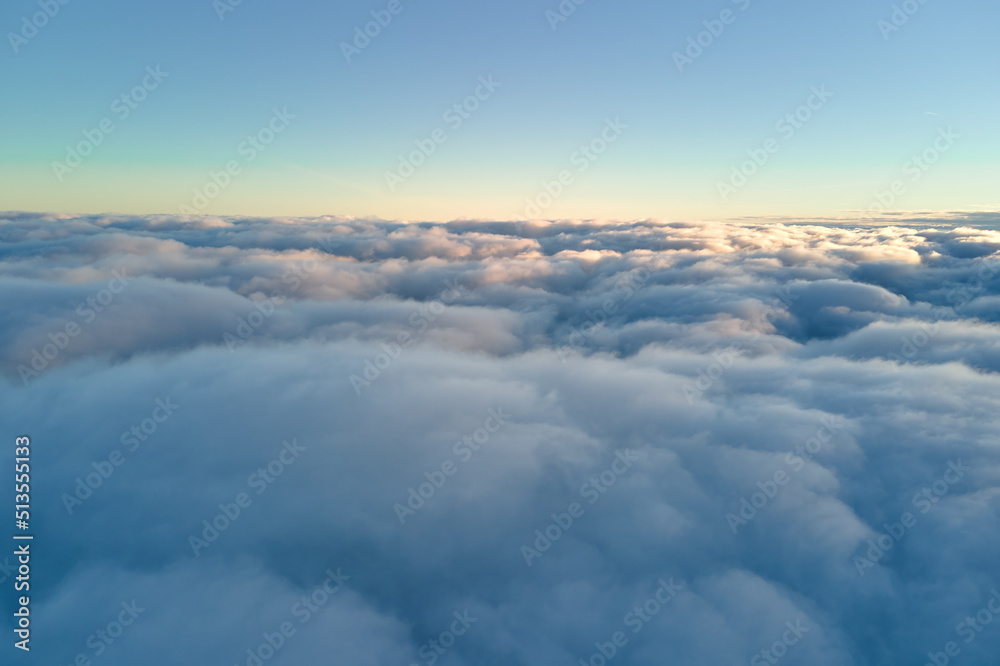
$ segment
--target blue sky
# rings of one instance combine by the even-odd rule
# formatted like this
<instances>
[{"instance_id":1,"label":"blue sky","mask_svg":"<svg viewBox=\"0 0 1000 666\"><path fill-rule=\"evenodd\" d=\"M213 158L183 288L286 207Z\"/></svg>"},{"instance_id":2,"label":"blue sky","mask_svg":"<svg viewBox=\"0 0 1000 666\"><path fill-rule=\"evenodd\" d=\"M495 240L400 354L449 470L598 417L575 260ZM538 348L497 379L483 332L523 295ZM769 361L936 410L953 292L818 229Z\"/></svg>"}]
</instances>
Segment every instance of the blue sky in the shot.
<instances>
[{"instance_id":1,"label":"blue sky","mask_svg":"<svg viewBox=\"0 0 1000 666\"><path fill-rule=\"evenodd\" d=\"M762 215L844 216L866 208L901 175L904 162L932 146L939 129L951 127L961 138L888 208L907 211L996 209L997 89L996 3L928 1L885 39L878 22L891 20L893 3L849 0L841 3L746 2L585 2L553 30L545 12L558 10L559 2L518 0L503 3L400 0L401 12L349 64L340 47L390 2L245 1L222 19L210 0L179 0L170 4L70 1L15 52L9 34L22 32L22 18L40 11L38 3L15 0L0 10L4 34L0 83L17 101L0 109L0 209L76 212L174 213L239 154L240 142L267 125L274 108L286 108L296 119L199 212L215 214L309 215L338 214L405 219L516 218L562 169L573 169L573 182L544 212L544 217L717 218ZM805 102L813 86L824 86L834 94L730 199L723 201L717 185L775 132L775 123ZM391 192L384 175L437 128L447 128L442 113L474 92L480 76L491 76L502 85L399 187ZM616 116L629 127L584 174L570 166L571 155ZM60 182L52 165L107 116L116 128ZM147 65L170 74L124 121L109 111L112 102L141 82ZM731 20L698 57L679 72L673 57L726 9Z\"/></svg>"}]
</instances>

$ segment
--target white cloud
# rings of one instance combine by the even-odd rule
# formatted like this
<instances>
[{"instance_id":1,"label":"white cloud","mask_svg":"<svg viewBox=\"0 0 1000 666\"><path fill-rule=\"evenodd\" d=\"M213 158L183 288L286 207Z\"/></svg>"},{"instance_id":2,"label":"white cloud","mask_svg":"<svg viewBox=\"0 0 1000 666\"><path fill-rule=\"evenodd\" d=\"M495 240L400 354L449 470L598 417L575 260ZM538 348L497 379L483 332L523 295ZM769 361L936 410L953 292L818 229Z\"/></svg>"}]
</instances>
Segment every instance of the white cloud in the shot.
<instances>
[{"instance_id":1,"label":"white cloud","mask_svg":"<svg viewBox=\"0 0 1000 666\"><path fill-rule=\"evenodd\" d=\"M270 663L429 663L421 650L447 630L455 612L467 610L479 620L438 659L441 664L578 663L625 626L625 616L671 577L685 589L620 650L619 664L748 663L799 619L810 627L782 661L815 665L917 663L955 639L968 663L987 663L1000 645L1000 632L988 627L969 645L955 634L956 623L985 606L996 581L999 389L997 352L1000 236L970 220L915 221L891 228L782 224L596 224L580 221L526 225L521 239L512 223L456 223L434 227L342 219L297 221L47 217L22 214L0 219L0 350L4 431L28 432L36 442L35 529L47 539L33 611L50 636L37 650L54 663L69 663L120 601L141 598L149 613L99 658L102 664L132 663L153 648L160 664L245 663L247 651L338 565L352 580ZM70 516L60 500L167 394L184 405ZM120 266L139 276L25 385L19 373ZM187 538L243 491L253 503L196 559ZM392 508L450 459L458 471L402 526ZM918 520L862 577L853 559L907 510ZM308 449L258 497L247 482L292 437ZM529 568L520 550L575 502L584 511ZM512 417L465 463L454 446L498 406ZM914 499L956 459L970 470L924 513ZM224 340L263 298L277 306L233 352ZM601 478L623 448L642 457L626 474ZM360 395L351 384L372 362L379 374ZM727 515L739 513L744 499L754 508L735 534ZM438 302L449 284L460 286L458 298Z\"/></svg>"}]
</instances>

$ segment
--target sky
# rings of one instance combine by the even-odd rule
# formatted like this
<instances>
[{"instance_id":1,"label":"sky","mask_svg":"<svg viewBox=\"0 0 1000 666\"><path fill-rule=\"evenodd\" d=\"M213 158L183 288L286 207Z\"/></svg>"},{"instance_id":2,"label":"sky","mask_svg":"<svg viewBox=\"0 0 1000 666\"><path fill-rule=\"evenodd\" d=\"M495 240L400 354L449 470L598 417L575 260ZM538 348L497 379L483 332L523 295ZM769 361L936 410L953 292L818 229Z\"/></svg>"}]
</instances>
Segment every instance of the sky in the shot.
<instances>
[{"instance_id":1,"label":"sky","mask_svg":"<svg viewBox=\"0 0 1000 666\"><path fill-rule=\"evenodd\" d=\"M1000 60L994 29L1000 8L988 0L891 2L858 0L829 3L749 0L706 2L558 2L554 0L353 2L180 0L166 4L117 1L52 3L12 0L0 8L0 87L8 94L0 112L0 210L92 213L305 216L336 215L404 220L605 218L678 220L797 216L855 219L884 211L995 211L1000 131L995 121L1000 89L993 85ZM799 113L794 126L782 118Z\"/></svg>"},{"instance_id":2,"label":"sky","mask_svg":"<svg viewBox=\"0 0 1000 666\"><path fill-rule=\"evenodd\" d=\"M659 666L663 664L826 666L993 664L1000 647L1000 427L1000 240L997 3L984 0L695 1L525 0L367 0L347 2L235 0L8 0L0 19L0 433L30 440L28 473L11 446L0 460L0 478L30 473L28 511L17 537L31 531L30 587L18 588L16 555L0 552L0 663L278 666L340 662L360 666ZM24 500L7 494L0 514Z\"/></svg>"}]
</instances>

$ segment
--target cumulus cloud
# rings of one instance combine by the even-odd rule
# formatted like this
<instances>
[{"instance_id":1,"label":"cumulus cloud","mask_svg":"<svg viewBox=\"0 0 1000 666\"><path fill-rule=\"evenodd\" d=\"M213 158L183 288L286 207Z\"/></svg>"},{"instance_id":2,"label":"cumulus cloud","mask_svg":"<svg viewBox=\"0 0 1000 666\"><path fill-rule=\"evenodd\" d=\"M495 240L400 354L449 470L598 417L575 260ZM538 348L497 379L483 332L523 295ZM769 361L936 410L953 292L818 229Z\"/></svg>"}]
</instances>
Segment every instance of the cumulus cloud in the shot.
<instances>
[{"instance_id":1,"label":"cumulus cloud","mask_svg":"<svg viewBox=\"0 0 1000 666\"><path fill-rule=\"evenodd\" d=\"M953 641L964 663L991 663L1000 645L1000 621L984 623L998 580L994 554L1000 545L1000 379L1000 235L992 218L901 219L890 228L791 220L732 223L597 222L404 224L369 220L62 216L0 215L0 390L3 431L32 436L34 658L67 665L81 654L100 664L160 663L545 664L781 663L822 665L925 663ZM113 626L132 602L143 609L128 626ZM3 595L8 637L14 605ZM0 473L13 475L13 457L3 458Z\"/></svg>"}]
</instances>

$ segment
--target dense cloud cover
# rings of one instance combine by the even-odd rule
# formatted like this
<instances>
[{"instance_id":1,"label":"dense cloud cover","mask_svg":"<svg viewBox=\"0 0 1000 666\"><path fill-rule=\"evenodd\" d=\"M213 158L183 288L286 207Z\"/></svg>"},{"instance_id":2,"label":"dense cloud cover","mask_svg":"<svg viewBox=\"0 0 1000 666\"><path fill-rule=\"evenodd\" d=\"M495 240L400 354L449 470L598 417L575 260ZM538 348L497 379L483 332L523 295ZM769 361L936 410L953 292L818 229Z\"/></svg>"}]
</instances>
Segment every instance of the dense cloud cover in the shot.
<instances>
[{"instance_id":1,"label":"dense cloud cover","mask_svg":"<svg viewBox=\"0 0 1000 666\"><path fill-rule=\"evenodd\" d=\"M928 653L962 664L992 664L1000 647L1000 522L1000 337L1000 234L991 218L907 220L881 228L804 222L692 223L497 223L405 224L333 218L320 220L77 216L0 215L0 422L7 437L29 433L33 448L33 651L29 659L4 645L4 663L155 664L545 665L802 664L817 666L929 663ZM4 581L4 633L10 640L13 599ZM0 475L12 478L13 455L3 456Z\"/></svg>"}]
</instances>

